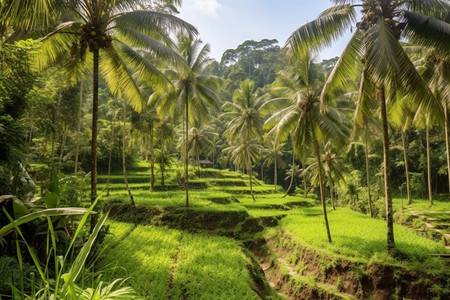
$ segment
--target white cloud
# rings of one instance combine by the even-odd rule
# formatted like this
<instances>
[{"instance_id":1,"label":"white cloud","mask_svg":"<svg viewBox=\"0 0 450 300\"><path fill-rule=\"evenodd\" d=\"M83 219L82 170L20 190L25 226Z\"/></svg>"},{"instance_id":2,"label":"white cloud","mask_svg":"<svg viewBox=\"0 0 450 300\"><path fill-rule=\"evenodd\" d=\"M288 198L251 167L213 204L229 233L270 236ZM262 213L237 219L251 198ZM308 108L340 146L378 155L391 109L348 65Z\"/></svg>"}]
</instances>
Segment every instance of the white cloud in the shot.
<instances>
[{"instance_id":1,"label":"white cloud","mask_svg":"<svg viewBox=\"0 0 450 300\"><path fill-rule=\"evenodd\" d=\"M206 14L211 15L216 15L217 11L221 6L218 2L217 0L194 0L194 4L197 9Z\"/></svg>"}]
</instances>

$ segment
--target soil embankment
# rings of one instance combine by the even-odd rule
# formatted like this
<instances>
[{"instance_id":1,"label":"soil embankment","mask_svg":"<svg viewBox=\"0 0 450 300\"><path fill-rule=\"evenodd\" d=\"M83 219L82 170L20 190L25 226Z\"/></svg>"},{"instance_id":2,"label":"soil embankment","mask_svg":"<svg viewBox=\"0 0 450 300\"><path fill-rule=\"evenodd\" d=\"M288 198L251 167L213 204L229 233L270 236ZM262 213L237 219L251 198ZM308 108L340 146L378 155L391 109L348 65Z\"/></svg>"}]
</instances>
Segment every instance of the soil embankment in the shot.
<instances>
[{"instance_id":1,"label":"soil embankment","mask_svg":"<svg viewBox=\"0 0 450 300\"><path fill-rule=\"evenodd\" d=\"M274 293L271 288L287 299L450 299L449 288L450 280L444 275L438 275L412 270L401 266L385 265L352 261L335 255L328 255L309 248L295 244L283 230L277 231L276 235L268 239L263 238L262 233L265 227L276 227L283 216L273 217L253 218L245 211L215 211L187 210L183 208L132 207L121 204L108 204L104 207L111 210L110 214L111 218L124 222L169 227L188 231L192 233L203 233L227 236L241 241L245 247L244 252L252 258L252 263L247 267L252 277L254 290L262 299L273 297Z\"/></svg>"}]
</instances>

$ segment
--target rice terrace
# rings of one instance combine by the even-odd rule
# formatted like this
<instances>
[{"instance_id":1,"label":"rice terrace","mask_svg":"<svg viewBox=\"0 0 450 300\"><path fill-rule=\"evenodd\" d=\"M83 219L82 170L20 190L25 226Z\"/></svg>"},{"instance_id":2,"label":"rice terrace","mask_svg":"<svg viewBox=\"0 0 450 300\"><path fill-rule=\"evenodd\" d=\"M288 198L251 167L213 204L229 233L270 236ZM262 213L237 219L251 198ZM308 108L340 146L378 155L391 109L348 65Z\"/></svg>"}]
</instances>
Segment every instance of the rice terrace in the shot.
<instances>
[{"instance_id":1,"label":"rice terrace","mask_svg":"<svg viewBox=\"0 0 450 300\"><path fill-rule=\"evenodd\" d=\"M0 299L237 299L450 299L450 4L448 0L412 0L306 1L140 0L0 0Z\"/></svg>"}]
</instances>

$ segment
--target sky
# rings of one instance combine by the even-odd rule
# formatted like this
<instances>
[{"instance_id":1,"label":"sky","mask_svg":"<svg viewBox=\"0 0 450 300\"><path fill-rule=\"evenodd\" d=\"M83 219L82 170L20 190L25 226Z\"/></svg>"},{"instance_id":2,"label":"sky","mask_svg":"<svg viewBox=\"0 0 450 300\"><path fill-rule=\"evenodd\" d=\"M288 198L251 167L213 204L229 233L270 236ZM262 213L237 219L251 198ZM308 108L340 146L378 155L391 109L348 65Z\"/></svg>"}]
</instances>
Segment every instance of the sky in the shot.
<instances>
[{"instance_id":1,"label":"sky","mask_svg":"<svg viewBox=\"0 0 450 300\"><path fill-rule=\"evenodd\" d=\"M328 0L315 0L311 1L305 0L184 0L180 12L179 17L197 27L202 41L210 44L211 48L210 56L220 62L222 54L228 49L234 49L247 40L277 39L281 48L283 47L288 37L300 26L315 19L321 12L333 4ZM352 33L348 32L331 47L323 50L318 56L319 60L335 57L340 55Z\"/></svg>"}]
</instances>

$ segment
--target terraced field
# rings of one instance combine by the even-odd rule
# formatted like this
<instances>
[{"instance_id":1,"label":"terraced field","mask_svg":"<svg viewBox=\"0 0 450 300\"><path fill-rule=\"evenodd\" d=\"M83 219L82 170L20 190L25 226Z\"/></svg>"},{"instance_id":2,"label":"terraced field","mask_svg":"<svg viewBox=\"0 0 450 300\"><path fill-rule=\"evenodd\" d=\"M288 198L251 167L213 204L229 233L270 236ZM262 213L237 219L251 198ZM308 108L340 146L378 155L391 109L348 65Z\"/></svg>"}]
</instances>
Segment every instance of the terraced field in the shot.
<instances>
[{"instance_id":1,"label":"terraced field","mask_svg":"<svg viewBox=\"0 0 450 300\"><path fill-rule=\"evenodd\" d=\"M248 177L242 173L212 169L190 170L190 210L184 209L184 192L172 174L168 178L166 188L157 184L156 191L150 192L148 171L142 166L129 175L136 207L129 207L125 187L119 188L118 175L112 176L115 187L105 199L104 209L111 209L109 224L111 233L105 240L105 253L97 268L115 265L115 270L106 272L104 276L112 278L129 278L129 282L141 296L147 299L367 299L388 299L395 296L416 299L443 299L450 295L450 271L442 258L430 256L436 253L449 253L442 242L418 235L413 229L399 225L395 227L397 251L393 258L385 254L385 222L344 208L328 211L333 243L328 245L321 210L314 199L297 195L282 198L281 187L276 194L273 186L256 181L254 186L256 201L249 194ZM106 188L106 178L101 176L100 188Z\"/></svg>"}]
</instances>

